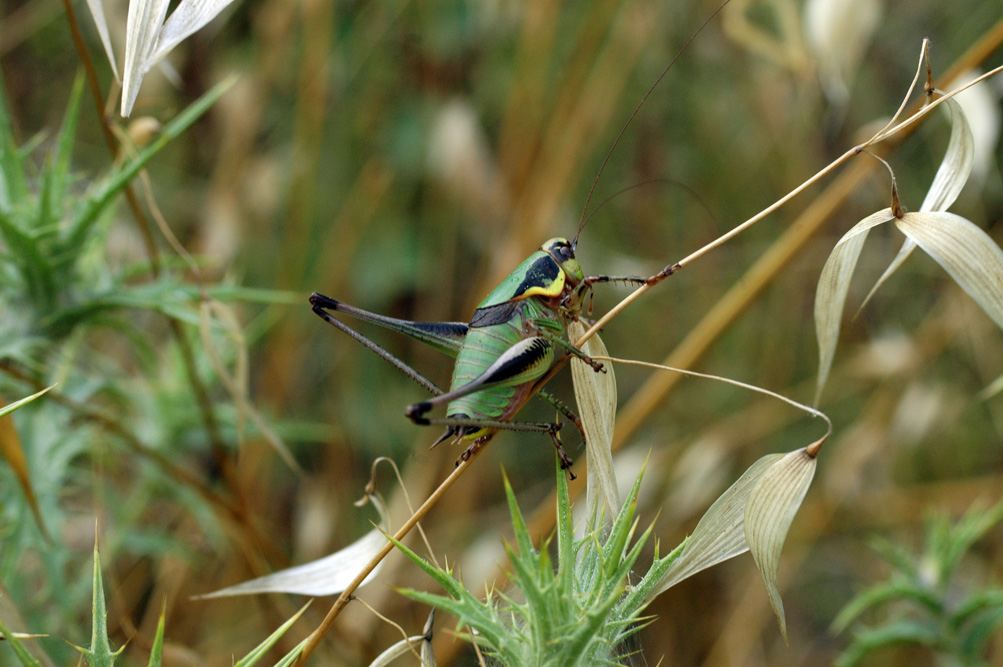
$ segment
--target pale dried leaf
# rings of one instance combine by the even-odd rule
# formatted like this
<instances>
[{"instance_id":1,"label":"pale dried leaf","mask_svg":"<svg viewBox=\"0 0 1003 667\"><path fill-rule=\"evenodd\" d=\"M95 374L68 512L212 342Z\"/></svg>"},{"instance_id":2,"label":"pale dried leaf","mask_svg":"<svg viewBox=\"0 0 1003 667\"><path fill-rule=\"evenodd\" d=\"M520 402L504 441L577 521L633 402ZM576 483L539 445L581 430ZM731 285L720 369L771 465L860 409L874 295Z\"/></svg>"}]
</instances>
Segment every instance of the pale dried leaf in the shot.
<instances>
[{"instance_id":1,"label":"pale dried leaf","mask_svg":"<svg viewBox=\"0 0 1003 667\"><path fill-rule=\"evenodd\" d=\"M974 159L974 139L966 116L960 105L952 98L945 101L950 117L952 130L947 149L929 190L920 208L920 212L944 211L954 203L966 183L971 172Z\"/></svg>"},{"instance_id":2,"label":"pale dried leaf","mask_svg":"<svg viewBox=\"0 0 1003 667\"><path fill-rule=\"evenodd\" d=\"M710 506L690 536L682 553L672 565L661 583L652 593L654 597L696 573L747 551L748 547L744 526L746 501L750 493L764 473L776 462L782 458L784 454L770 454L758 460Z\"/></svg>"},{"instance_id":3,"label":"pale dried leaf","mask_svg":"<svg viewBox=\"0 0 1003 667\"><path fill-rule=\"evenodd\" d=\"M28 468L27 459L21 442L10 413L43 395L56 385L52 385L32 395L7 405L0 398L0 446L0 454L17 477L36 523L41 533L48 539L49 534L41 513L34 490Z\"/></svg>"},{"instance_id":4,"label":"pale dried leaf","mask_svg":"<svg viewBox=\"0 0 1003 667\"><path fill-rule=\"evenodd\" d=\"M987 400L1003 392L1003 375L1000 375L978 394L982 400Z\"/></svg>"},{"instance_id":5,"label":"pale dried leaf","mask_svg":"<svg viewBox=\"0 0 1003 667\"><path fill-rule=\"evenodd\" d=\"M1003 250L979 227L965 218L949 212L906 213L902 219L896 220L897 227L917 244L945 269L964 291L969 294L998 326L1003 327Z\"/></svg>"},{"instance_id":6,"label":"pale dried leaf","mask_svg":"<svg viewBox=\"0 0 1003 667\"><path fill-rule=\"evenodd\" d=\"M182 41L203 27L227 7L234 0L182 0L163 26L158 38L156 46L149 58L148 68L160 61L169 52Z\"/></svg>"},{"instance_id":7,"label":"pale dried leaf","mask_svg":"<svg viewBox=\"0 0 1003 667\"><path fill-rule=\"evenodd\" d=\"M947 209L956 199L966 182L971 171L974 158L974 143L971 130L965 114L953 97L945 102L950 118L952 130L947 149L929 190L919 211L942 211ZM861 309L865 306L877 291L905 261L917 246L912 239L907 238L893 260L876 282L862 302Z\"/></svg>"},{"instance_id":8,"label":"pale dried leaf","mask_svg":"<svg viewBox=\"0 0 1003 667\"><path fill-rule=\"evenodd\" d=\"M423 645L427 643L424 636L416 635L399 641L389 647L385 650L370 663L369 667L387 667L395 660L405 655L412 654L421 647L424 653Z\"/></svg>"},{"instance_id":9,"label":"pale dried leaf","mask_svg":"<svg viewBox=\"0 0 1003 667\"><path fill-rule=\"evenodd\" d=\"M816 58L820 83L826 96L832 103L842 105L849 99L850 84L883 13L883 3L879 0L807 0L804 9L804 33L809 48Z\"/></svg>"},{"instance_id":10,"label":"pale dried leaf","mask_svg":"<svg viewBox=\"0 0 1003 667\"><path fill-rule=\"evenodd\" d=\"M777 580L781 551L789 529L795 515L800 507L813 477L817 462L816 458L802 449L788 454L775 463L761 476L749 495L744 508L744 524L747 543L764 580L771 606L776 616L782 633L786 639L786 626L783 607L777 585Z\"/></svg>"},{"instance_id":11,"label":"pale dried leaf","mask_svg":"<svg viewBox=\"0 0 1003 667\"><path fill-rule=\"evenodd\" d=\"M201 599L272 592L281 592L317 596L340 594L358 575L362 570L388 543L385 534L389 529L389 518L383 503L375 496L369 496L380 515L379 528L372 530L357 541L326 557L207 594L195 597ZM381 568L382 562L366 577L361 585L365 585L375 577Z\"/></svg>"},{"instance_id":12,"label":"pale dried leaf","mask_svg":"<svg viewBox=\"0 0 1003 667\"><path fill-rule=\"evenodd\" d=\"M437 667L437 662L435 657L432 643L427 638L422 644L420 654L422 667Z\"/></svg>"},{"instance_id":13,"label":"pale dried leaf","mask_svg":"<svg viewBox=\"0 0 1003 667\"><path fill-rule=\"evenodd\" d=\"M150 67L149 57L155 47L169 4L169 0L130 0L127 20L125 58L123 70L123 83L121 115L126 117L130 114L143 78Z\"/></svg>"},{"instance_id":14,"label":"pale dried leaf","mask_svg":"<svg viewBox=\"0 0 1003 667\"><path fill-rule=\"evenodd\" d=\"M994 151L1000 137L1001 119L1000 97L998 88L983 83L964 90L954 98L964 111L973 137L974 147L972 178L978 184L984 184L990 169L994 164ZM982 72L973 70L958 76L957 85L967 84L977 78Z\"/></svg>"},{"instance_id":15,"label":"pale dried leaf","mask_svg":"<svg viewBox=\"0 0 1003 667\"><path fill-rule=\"evenodd\" d=\"M612 364L605 364L605 373L594 371L590 366L575 357L570 363L576 400L585 433L588 472L586 505L590 514L599 508L596 503L605 503L606 508L603 515L609 523L619 512L620 506L619 495L612 458L612 441L617 403L616 384ZM582 351L589 356L607 356L607 350L597 334L584 343ZM586 328L576 320L568 326L569 340L576 341L581 337Z\"/></svg>"},{"instance_id":16,"label":"pale dried leaf","mask_svg":"<svg viewBox=\"0 0 1003 667\"><path fill-rule=\"evenodd\" d=\"M858 310L858 312L864 308L878 290L904 262L910 255L917 245L911 239L906 238L902 246L897 254L883 273L879 278L863 300Z\"/></svg>"},{"instance_id":17,"label":"pale dried leaf","mask_svg":"<svg viewBox=\"0 0 1003 667\"><path fill-rule=\"evenodd\" d=\"M813 402L817 405L829 374L836 349L842 317L851 279L868 232L873 227L893 219L891 209L883 209L860 221L843 236L833 249L823 268L817 287L814 313L820 358L816 394Z\"/></svg>"},{"instance_id":18,"label":"pale dried leaf","mask_svg":"<svg viewBox=\"0 0 1003 667\"><path fill-rule=\"evenodd\" d=\"M107 57L116 80L121 83L121 78L119 74L114 53L110 39L110 35L104 10L104 5L103 0L87 0L87 5L94 22Z\"/></svg>"},{"instance_id":19,"label":"pale dried leaf","mask_svg":"<svg viewBox=\"0 0 1003 667\"><path fill-rule=\"evenodd\" d=\"M433 629L435 617L435 608L433 607L428 616L423 631L423 638L426 640L422 643L420 659L423 667L437 667L437 663L432 645Z\"/></svg>"}]
</instances>

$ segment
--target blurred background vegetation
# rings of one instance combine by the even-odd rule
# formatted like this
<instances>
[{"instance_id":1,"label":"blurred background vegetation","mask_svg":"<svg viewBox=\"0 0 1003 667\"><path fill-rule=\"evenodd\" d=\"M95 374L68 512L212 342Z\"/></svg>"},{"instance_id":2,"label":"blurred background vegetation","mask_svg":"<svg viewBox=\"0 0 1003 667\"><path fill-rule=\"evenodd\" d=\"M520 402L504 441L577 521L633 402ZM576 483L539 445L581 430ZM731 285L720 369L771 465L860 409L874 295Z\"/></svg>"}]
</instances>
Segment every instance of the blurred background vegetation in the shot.
<instances>
[{"instance_id":1,"label":"blurred background vegetation","mask_svg":"<svg viewBox=\"0 0 1003 667\"><path fill-rule=\"evenodd\" d=\"M314 316L305 298L313 289L366 309L412 320L466 320L483 295L547 237L572 235L603 157L634 106L717 3L602 0L579 2L257 0L238 3L169 56L183 83L173 88L157 70L146 78L132 121L165 123L228 73L240 78L213 108L148 164L152 194L170 229L200 266L196 275L150 221L164 273L158 278L127 206L106 212L85 263L91 283L62 286L90 294L147 287L143 299L77 321L70 307L87 301L73 294L54 305L67 327L57 332L25 295L5 286L0 395L11 401L58 380L58 389L13 416L47 538L11 466L0 466L0 610L7 624L82 644L89 633L91 547L98 519L113 642L132 641L126 664L142 664L166 598L168 664L225 664L257 643L300 603L283 595L204 601L188 598L331 552L369 529L370 514L351 508L379 455L395 459L416 502L452 469L459 447L426 448L439 433L413 426L402 414L422 390ZM920 540L922 518L935 508L952 515L1001 495L1001 397L979 395L1003 370L1001 333L931 260L916 255L845 328L824 403L837 428L788 541L781 570L790 638L787 648L774 623L758 573L747 556L700 574L659 598L638 643L649 665L827 664L849 640L827 629L841 607L888 566L865 545L875 532L907 544ZM983 38L989 67L1003 60L993 38L1002 5L984 0L888 2L859 57L843 65L807 48L800 3L750 1L730 7L695 39L628 128L600 178L591 208L625 187L665 178L622 194L600 209L584 231L577 252L587 273L647 275L674 262L774 201L859 140L861 128L894 112L914 73L923 36L932 38L932 64L939 77ZM875 168L816 216L825 185L813 189L749 232L668 280L618 318L602 334L611 354L658 362L673 352L687 364L810 401L818 359L811 315L815 282L834 241L856 221L888 203L888 176ZM623 474L629 480L650 451L639 513L668 548L681 540L713 499L762 453L794 450L820 435L818 428L778 402L692 378L659 388L642 369L618 368ZM553 454L546 437L501 434L426 521L430 542L475 591L498 576L508 524L499 468L505 467L525 511L552 516ZM58 0L8 0L0 11L0 57L8 120L34 174L59 133L81 64ZM318 664L365 664L400 634L360 605L350 606L313 660ZM936 116L890 155L905 206L918 208L948 141L947 123ZM84 94L66 196L71 203L113 169L94 103ZM746 294L718 331L700 324L778 243L803 213L820 224L758 291ZM430 582L395 553L380 578L359 596L416 635L428 611L393 592L393 586L430 587ZM952 208L1003 240L999 147L990 144L991 160ZM364 330L441 385L449 382L450 361L405 338ZM902 242L891 228L873 232L850 303L857 304ZM971 578L999 580L1003 534L995 530L971 554ZM116 88L83 2L75 7L111 110ZM472 663L440 616L436 644L442 665ZM320 600L286 638L285 650L316 626L328 606ZM879 664L933 664L923 651L881 653ZM55 664L71 664L73 649L53 638L39 642ZM292 470L269 444L269 429L283 439L304 472ZM819 81L826 67L843 67L846 96ZM201 283L215 303L211 327L199 326ZM597 314L616 302L623 289L601 286L594 302ZM125 3L110 7L113 36L123 34ZM570 379L561 374L551 389L571 402ZM570 434L569 451L584 472L584 452ZM527 418L548 420L550 411L530 405ZM999 81L983 86L998 110ZM7 314L33 312L22 327Z\"/></svg>"}]
</instances>

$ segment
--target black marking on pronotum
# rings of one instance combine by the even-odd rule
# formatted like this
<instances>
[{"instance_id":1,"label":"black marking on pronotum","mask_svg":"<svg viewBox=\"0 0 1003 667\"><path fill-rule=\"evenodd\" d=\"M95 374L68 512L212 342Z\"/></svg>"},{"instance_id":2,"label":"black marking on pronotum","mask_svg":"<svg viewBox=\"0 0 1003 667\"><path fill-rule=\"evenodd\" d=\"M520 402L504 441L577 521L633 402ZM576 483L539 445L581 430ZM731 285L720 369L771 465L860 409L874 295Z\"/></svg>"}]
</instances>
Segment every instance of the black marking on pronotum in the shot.
<instances>
[{"instance_id":1,"label":"black marking on pronotum","mask_svg":"<svg viewBox=\"0 0 1003 667\"><path fill-rule=\"evenodd\" d=\"M516 288L514 292L509 298L515 299L523 295L529 290L535 287L543 288L547 288L558 278L562 270L552 257L548 255L541 257L535 261L528 268L522 281Z\"/></svg>"}]
</instances>

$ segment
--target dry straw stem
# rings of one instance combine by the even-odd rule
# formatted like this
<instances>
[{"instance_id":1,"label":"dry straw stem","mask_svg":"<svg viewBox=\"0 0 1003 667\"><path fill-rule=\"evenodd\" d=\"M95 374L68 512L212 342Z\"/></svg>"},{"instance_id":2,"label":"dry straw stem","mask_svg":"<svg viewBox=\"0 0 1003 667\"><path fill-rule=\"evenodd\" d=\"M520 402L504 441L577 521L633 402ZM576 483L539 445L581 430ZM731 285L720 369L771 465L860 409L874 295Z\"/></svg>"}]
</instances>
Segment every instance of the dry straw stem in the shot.
<instances>
[{"instance_id":1,"label":"dry straw stem","mask_svg":"<svg viewBox=\"0 0 1003 667\"><path fill-rule=\"evenodd\" d=\"M354 592L363 582L368 575L395 547L389 539L384 547L359 573L337 599L320 624L310 635L299 657L294 664L294 667L302 666L311 653L315 650L344 608L353 597ZM469 458L458 463L454 470L435 490L392 537L398 541L403 540L413 527L423 518L445 493L470 466L481 450L474 450Z\"/></svg>"},{"instance_id":2,"label":"dry straw stem","mask_svg":"<svg viewBox=\"0 0 1003 667\"><path fill-rule=\"evenodd\" d=\"M780 271L874 168L876 163L868 161L857 161L840 174L805 210L773 245L719 301L664 361L663 366L690 367L708 350L710 346ZM777 202L716 240L679 261L678 266L683 267L745 230L789 201L865 148L881 155L903 141L917 127L916 123L944 101L980 81L1001 71L1002 67L997 67L966 86L950 92L923 107L921 101L914 105L906 119L862 144L849 150ZM675 384L679 377L668 375L655 375L644 384L620 413L614 449L619 448ZM962 72L976 66L1003 42L1003 19L949 69L945 78L949 85ZM595 323L577 343L580 344L607 323L628 305L647 291L651 286L642 286L629 295ZM871 144L882 141L881 146L871 149Z\"/></svg>"}]
</instances>

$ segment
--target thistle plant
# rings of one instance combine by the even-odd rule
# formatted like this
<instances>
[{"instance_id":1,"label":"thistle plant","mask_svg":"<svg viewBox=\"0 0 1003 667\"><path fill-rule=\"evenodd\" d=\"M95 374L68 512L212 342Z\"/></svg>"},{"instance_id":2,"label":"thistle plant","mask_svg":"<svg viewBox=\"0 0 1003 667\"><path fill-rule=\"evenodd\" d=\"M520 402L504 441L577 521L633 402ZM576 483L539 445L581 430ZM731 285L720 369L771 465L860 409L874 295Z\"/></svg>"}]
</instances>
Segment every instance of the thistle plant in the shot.
<instances>
[{"instance_id":1,"label":"thistle plant","mask_svg":"<svg viewBox=\"0 0 1003 667\"><path fill-rule=\"evenodd\" d=\"M1003 520L1003 502L989 509L976 505L955 522L939 514L927 520L922 552L916 553L890 539L875 537L872 547L892 568L887 580L865 587L846 605L833 622L832 632L843 633L853 628L850 645L841 653L836 663L837 667L852 667L871 657L883 656L900 647L910 647L932 656L936 664L973 666L989 664L985 657L987 646L998 634L1003 621L1003 589L998 584L988 585L961 574L965 560L974 560L977 556L968 554L979 540ZM865 618L875 619L868 623L863 622Z\"/></svg>"},{"instance_id":2,"label":"thistle plant","mask_svg":"<svg viewBox=\"0 0 1003 667\"><path fill-rule=\"evenodd\" d=\"M448 593L444 596L416 590L403 591L404 595L447 612L458 620L458 629L487 656L504 664L531 667L618 664L630 658L624 642L641 628L638 623L651 594L682 550L682 545L662 558L656 549L653 563L642 576L634 573L637 560L653 532L650 526L635 540L636 500L641 478L636 481L607 532L593 514L591 527L580 540L576 538L565 472L557 466L556 544L534 545L510 484L505 479L505 488L516 544L505 546L511 568L509 590L489 590L484 600L465 588L453 573L432 565L398 541L396 546Z\"/></svg>"}]
</instances>

